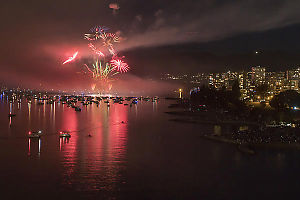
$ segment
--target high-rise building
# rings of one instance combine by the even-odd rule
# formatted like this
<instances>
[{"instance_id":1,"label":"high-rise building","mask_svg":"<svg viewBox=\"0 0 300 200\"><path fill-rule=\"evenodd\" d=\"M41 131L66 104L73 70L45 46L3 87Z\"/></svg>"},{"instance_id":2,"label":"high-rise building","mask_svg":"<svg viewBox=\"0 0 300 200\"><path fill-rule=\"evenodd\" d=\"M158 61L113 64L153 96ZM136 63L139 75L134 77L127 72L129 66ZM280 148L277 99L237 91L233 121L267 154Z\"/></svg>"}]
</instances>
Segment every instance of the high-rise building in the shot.
<instances>
[{"instance_id":1,"label":"high-rise building","mask_svg":"<svg viewBox=\"0 0 300 200\"><path fill-rule=\"evenodd\" d=\"M286 74L288 89L295 90L297 90L298 92L299 88L300 72L300 68L299 68L292 70L288 70Z\"/></svg>"},{"instance_id":2,"label":"high-rise building","mask_svg":"<svg viewBox=\"0 0 300 200\"><path fill-rule=\"evenodd\" d=\"M260 85L264 83L265 81L265 71L266 71L264 67L256 66L258 67L252 67L252 75L251 73L252 77L251 78L253 83L256 85Z\"/></svg>"},{"instance_id":3,"label":"high-rise building","mask_svg":"<svg viewBox=\"0 0 300 200\"><path fill-rule=\"evenodd\" d=\"M292 70L288 70L286 76L287 74L287 80L299 80L300 76L300 68L299 68Z\"/></svg>"}]
</instances>

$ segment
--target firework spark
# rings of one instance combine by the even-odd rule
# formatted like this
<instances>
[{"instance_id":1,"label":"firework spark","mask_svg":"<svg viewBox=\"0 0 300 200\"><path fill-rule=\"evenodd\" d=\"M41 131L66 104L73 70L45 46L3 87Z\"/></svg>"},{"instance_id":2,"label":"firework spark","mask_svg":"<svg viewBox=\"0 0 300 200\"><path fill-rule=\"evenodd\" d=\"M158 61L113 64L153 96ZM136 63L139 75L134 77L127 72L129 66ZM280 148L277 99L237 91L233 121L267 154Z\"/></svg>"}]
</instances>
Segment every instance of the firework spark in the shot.
<instances>
[{"instance_id":1,"label":"firework spark","mask_svg":"<svg viewBox=\"0 0 300 200\"><path fill-rule=\"evenodd\" d=\"M78 52L78 51L74 53L72 57L69 57L65 62L64 60L63 65L72 61L75 60L76 56L77 58Z\"/></svg>"},{"instance_id":2,"label":"firework spark","mask_svg":"<svg viewBox=\"0 0 300 200\"><path fill-rule=\"evenodd\" d=\"M84 65L88 71L92 76L94 79L99 80L107 80L120 72L116 71L118 72L114 72L115 69L114 68L110 63L106 63L103 65L102 66L102 62L98 60L96 60L96 62L90 67L87 65L86 64Z\"/></svg>"},{"instance_id":3,"label":"firework spark","mask_svg":"<svg viewBox=\"0 0 300 200\"><path fill-rule=\"evenodd\" d=\"M114 33L104 33L100 36L104 41L106 43L110 43L111 45L112 41L117 43L121 41L120 40L119 36L118 36Z\"/></svg>"},{"instance_id":4,"label":"firework spark","mask_svg":"<svg viewBox=\"0 0 300 200\"><path fill-rule=\"evenodd\" d=\"M96 54L100 56L105 57L105 55L99 50L91 43L88 44L88 45Z\"/></svg>"},{"instance_id":5,"label":"firework spark","mask_svg":"<svg viewBox=\"0 0 300 200\"><path fill-rule=\"evenodd\" d=\"M116 59L112 59L111 62L110 60L111 66L114 68L112 69L122 73L128 72L130 68L127 63L126 63L122 60L118 58L114 58Z\"/></svg>"}]
</instances>

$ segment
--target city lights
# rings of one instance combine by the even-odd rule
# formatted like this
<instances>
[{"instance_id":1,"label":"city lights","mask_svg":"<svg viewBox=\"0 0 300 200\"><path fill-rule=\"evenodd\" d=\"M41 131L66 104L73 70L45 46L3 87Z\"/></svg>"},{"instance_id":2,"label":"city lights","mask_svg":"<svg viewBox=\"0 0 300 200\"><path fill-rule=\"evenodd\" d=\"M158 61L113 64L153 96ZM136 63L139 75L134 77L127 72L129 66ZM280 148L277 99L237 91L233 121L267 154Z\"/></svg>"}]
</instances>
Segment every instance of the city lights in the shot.
<instances>
[{"instance_id":1,"label":"city lights","mask_svg":"<svg viewBox=\"0 0 300 200\"><path fill-rule=\"evenodd\" d=\"M226 90L231 90L234 82L237 79L241 94L241 99L252 101L257 101L259 102L264 101L268 102L276 95L277 95L281 92L288 90L294 90L299 91L300 72L300 68L293 69L285 71L273 72L266 71L266 67L256 66L257 67L252 67L250 71L243 71L237 72L229 71L221 73L200 73L189 76L185 74L181 75L173 75L169 73L165 74L161 77L162 80L175 81L181 81L188 82L195 85L207 85L212 88L221 89L225 87Z\"/></svg>"}]
</instances>

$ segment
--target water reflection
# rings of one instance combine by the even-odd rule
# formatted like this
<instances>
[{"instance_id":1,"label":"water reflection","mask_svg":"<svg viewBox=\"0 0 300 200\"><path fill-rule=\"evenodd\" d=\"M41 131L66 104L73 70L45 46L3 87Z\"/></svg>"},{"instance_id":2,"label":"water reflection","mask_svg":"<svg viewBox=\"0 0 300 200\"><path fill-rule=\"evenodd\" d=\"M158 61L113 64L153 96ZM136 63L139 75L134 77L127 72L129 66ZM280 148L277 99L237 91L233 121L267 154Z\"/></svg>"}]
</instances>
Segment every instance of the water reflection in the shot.
<instances>
[{"instance_id":1,"label":"water reflection","mask_svg":"<svg viewBox=\"0 0 300 200\"><path fill-rule=\"evenodd\" d=\"M75 168L77 164L81 164L80 163L77 159L77 151L78 143L77 145L78 137L78 132L76 132L78 129L77 117L76 115L77 113L72 110L68 109L66 108L68 107L63 106L62 109L62 130L65 130L72 133L72 137L71 140L68 145L64 145L62 150L63 156L62 165L63 163L64 171L64 181L63 183L68 185L72 185L72 182L74 182L73 177L75 172Z\"/></svg>"},{"instance_id":2,"label":"water reflection","mask_svg":"<svg viewBox=\"0 0 300 200\"><path fill-rule=\"evenodd\" d=\"M28 138L28 156L32 157L36 157L37 155L37 158L40 158L41 152L41 147L42 143L41 138L33 138L35 139Z\"/></svg>"},{"instance_id":3,"label":"water reflection","mask_svg":"<svg viewBox=\"0 0 300 200\"><path fill-rule=\"evenodd\" d=\"M69 143L70 139L67 137L60 137L59 140L59 150L62 151L62 146Z\"/></svg>"},{"instance_id":4,"label":"water reflection","mask_svg":"<svg viewBox=\"0 0 300 200\"><path fill-rule=\"evenodd\" d=\"M28 120L30 123L31 119L31 103L28 103Z\"/></svg>"},{"instance_id":5,"label":"water reflection","mask_svg":"<svg viewBox=\"0 0 300 200\"><path fill-rule=\"evenodd\" d=\"M157 112L157 101L153 101L153 112Z\"/></svg>"},{"instance_id":6,"label":"water reflection","mask_svg":"<svg viewBox=\"0 0 300 200\"><path fill-rule=\"evenodd\" d=\"M28 142L28 154L30 157L31 149L31 139L29 137Z\"/></svg>"},{"instance_id":7,"label":"water reflection","mask_svg":"<svg viewBox=\"0 0 300 200\"><path fill-rule=\"evenodd\" d=\"M38 155L40 158L41 148L41 139L39 139L38 142Z\"/></svg>"},{"instance_id":8,"label":"water reflection","mask_svg":"<svg viewBox=\"0 0 300 200\"><path fill-rule=\"evenodd\" d=\"M131 199L137 195L143 199L149 198L154 193L159 194L166 193L166 199L180 195L185 199L189 199L191 195L191 190L184 190L188 187L200 191L207 191L213 194L219 194L229 192L229 196L250 187L248 192L250 195L257 180L252 174L269 179L263 185L270 185L269 192L274 193L273 189L280 185L271 185L278 182L273 177L283 172L290 173L289 180L294 177L293 183L297 183L297 162L298 151L293 155L284 153L280 154L260 153L251 157L241 153L230 145L204 140L200 137L196 130L209 134L214 133L221 134L245 129L245 127L195 125L176 123L167 120L171 117L163 113L169 104L147 102L139 103L131 107L112 103L109 109L103 102L98 108L94 103L80 112L76 112L70 107L64 106L59 103L44 106L22 101L22 105L13 120L13 126L8 129L8 113L13 106L5 96L4 102L0 107L2 115L0 116L3 129L0 133L1 138L0 142L3 150L0 156L2 162L1 171L4 175L0 182L4 186L4 190L11 194L15 192L15 188L24 188L20 193L21 199L24 194L26 199L33 194L46 200L49 194L49 199L69 199L71 194L74 199L97 199L97 195L105 193L112 198L123 197L124 193L129 192ZM29 138L27 136L29 130L35 131L42 130L44 134L41 139ZM71 138L59 138L58 131L71 131ZM231 184L224 186L219 180L230 180ZM246 187L239 187L242 183L247 183ZM173 191L175 195L168 195Z\"/></svg>"},{"instance_id":9,"label":"water reflection","mask_svg":"<svg viewBox=\"0 0 300 200\"><path fill-rule=\"evenodd\" d=\"M9 118L9 127L11 127L12 123L12 118L11 114L13 113L13 104L11 101L9 104L9 115L10 113Z\"/></svg>"},{"instance_id":10,"label":"water reflection","mask_svg":"<svg viewBox=\"0 0 300 200\"><path fill-rule=\"evenodd\" d=\"M77 113L65 107L63 113L63 129L71 132L71 137L69 141L62 138L59 141L59 148L62 154L62 162L64 169L63 180L64 180L63 184L69 187L75 187L79 190L84 191L99 190L112 191L116 190L116 185L120 179L120 171L124 165L125 161L127 137L128 113L128 108L122 105L113 104L110 108L106 106L99 106L93 105L88 108L87 112ZM85 119L85 123L81 124L83 118Z\"/></svg>"},{"instance_id":11,"label":"water reflection","mask_svg":"<svg viewBox=\"0 0 300 200\"><path fill-rule=\"evenodd\" d=\"M9 127L11 127L12 123L12 117L10 115L9 120Z\"/></svg>"}]
</instances>

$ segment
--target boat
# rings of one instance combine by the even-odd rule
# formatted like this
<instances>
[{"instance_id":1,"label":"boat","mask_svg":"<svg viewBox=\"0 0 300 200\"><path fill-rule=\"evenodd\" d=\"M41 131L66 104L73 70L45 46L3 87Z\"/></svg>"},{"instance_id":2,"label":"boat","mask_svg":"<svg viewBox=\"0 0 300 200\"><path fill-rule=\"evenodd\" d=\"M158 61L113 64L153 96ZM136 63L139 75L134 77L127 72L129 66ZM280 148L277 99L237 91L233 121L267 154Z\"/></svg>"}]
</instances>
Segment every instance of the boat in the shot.
<instances>
[{"instance_id":1,"label":"boat","mask_svg":"<svg viewBox=\"0 0 300 200\"><path fill-rule=\"evenodd\" d=\"M139 102L137 101L139 100L135 99L133 101L132 99L132 104L137 104Z\"/></svg>"},{"instance_id":2,"label":"boat","mask_svg":"<svg viewBox=\"0 0 300 200\"><path fill-rule=\"evenodd\" d=\"M71 136L71 134L69 132L65 131L61 131L59 137L68 138L72 137Z\"/></svg>"},{"instance_id":3,"label":"boat","mask_svg":"<svg viewBox=\"0 0 300 200\"><path fill-rule=\"evenodd\" d=\"M10 113L9 112L8 117L12 117L16 116L16 114Z\"/></svg>"},{"instance_id":4,"label":"boat","mask_svg":"<svg viewBox=\"0 0 300 200\"><path fill-rule=\"evenodd\" d=\"M77 107L75 107L75 111L76 111L80 112L81 110L81 108Z\"/></svg>"},{"instance_id":5,"label":"boat","mask_svg":"<svg viewBox=\"0 0 300 200\"><path fill-rule=\"evenodd\" d=\"M40 138L42 134L42 131L33 132L29 131L28 136L30 138Z\"/></svg>"}]
</instances>

